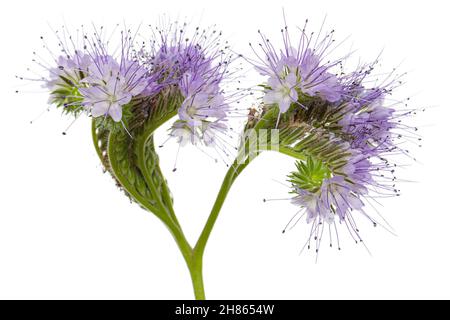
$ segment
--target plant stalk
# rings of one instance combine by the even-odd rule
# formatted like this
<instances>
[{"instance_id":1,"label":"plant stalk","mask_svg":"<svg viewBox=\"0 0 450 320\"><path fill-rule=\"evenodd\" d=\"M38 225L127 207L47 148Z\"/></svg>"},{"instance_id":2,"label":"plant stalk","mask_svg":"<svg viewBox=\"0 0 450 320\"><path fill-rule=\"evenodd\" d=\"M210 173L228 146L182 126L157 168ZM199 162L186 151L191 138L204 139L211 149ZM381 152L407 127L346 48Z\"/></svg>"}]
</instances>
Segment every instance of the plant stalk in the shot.
<instances>
[{"instance_id":1,"label":"plant stalk","mask_svg":"<svg viewBox=\"0 0 450 320\"><path fill-rule=\"evenodd\" d=\"M192 281L195 297L198 300L203 300L206 298L205 294L203 278L203 258L206 245L214 226L227 195L233 183L237 177L242 171L247 164L238 165L236 161L229 169L225 177L220 190L218 194L211 212L199 238L195 246L192 250L192 254L191 259L185 259L189 269Z\"/></svg>"},{"instance_id":2,"label":"plant stalk","mask_svg":"<svg viewBox=\"0 0 450 320\"><path fill-rule=\"evenodd\" d=\"M150 135L154 128L147 134L143 135L147 138L139 140L138 164L142 171L145 180L148 186L156 196L157 205L153 206L146 199L142 199L139 194L133 194L136 200L148 210L154 213L167 227L171 233L186 263L191 277L194 292L196 300L202 300L206 299L204 287L203 274L203 258L205 249L210 236L226 198L234 182L239 175L251 161L251 157L248 157L242 164L236 160L232 164L226 174L210 214L200 235L194 248L192 248L186 238L173 210L171 197L165 179L162 183L162 190L157 189L145 164L145 145ZM291 149L280 146L279 152L300 159L304 157ZM97 153L103 162L102 153L99 146L94 124L93 125L92 132ZM249 141L247 140L244 145L249 146ZM159 166L156 163L156 169L160 170ZM123 188L127 189L125 183ZM256 155L260 154L259 150ZM115 175L120 181L121 179ZM161 176L163 174L159 171Z\"/></svg>"}]
</instances>

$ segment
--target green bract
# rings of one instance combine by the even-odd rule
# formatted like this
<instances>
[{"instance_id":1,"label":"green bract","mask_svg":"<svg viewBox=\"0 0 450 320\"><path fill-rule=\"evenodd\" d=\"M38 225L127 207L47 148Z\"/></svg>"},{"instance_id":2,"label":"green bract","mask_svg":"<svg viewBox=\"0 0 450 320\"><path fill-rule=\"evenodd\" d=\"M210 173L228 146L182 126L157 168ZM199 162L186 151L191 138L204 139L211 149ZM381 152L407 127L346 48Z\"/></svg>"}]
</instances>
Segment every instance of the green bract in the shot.
<instances>
[{"instance_id":1,"label":"green bract","mask_svg":"<svg viewBox=\"0 0 450 320\"><path fill-rule=\"evenodd\" d=\"M332 172L322 163L324 162L314 160L311 156L308 156L306 162L297 161L296 163L297 171L292 173L289 177L289 181L294 185L299 188L312 192L316 192L321 186L324 179L328 179L331 178Z\"/></svg>"}]
</instances>

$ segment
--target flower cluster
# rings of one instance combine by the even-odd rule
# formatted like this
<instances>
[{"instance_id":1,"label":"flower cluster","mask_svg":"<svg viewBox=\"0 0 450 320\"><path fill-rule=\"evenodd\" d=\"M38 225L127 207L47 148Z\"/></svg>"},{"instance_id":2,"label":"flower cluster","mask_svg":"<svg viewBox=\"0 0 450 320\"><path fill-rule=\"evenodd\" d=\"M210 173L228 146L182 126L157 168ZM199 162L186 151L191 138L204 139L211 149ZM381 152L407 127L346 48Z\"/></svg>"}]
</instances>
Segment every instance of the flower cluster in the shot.
<instances>
[{"instance_id":1,"label":"flower cluster","mask_svg":"<svg viewBox=\"0 0 450 320\"><path fill-rule=\"evenodd\" d=\"M62 54L53 58L53 62L49 64L43 59L33 59L38 65L48 71L49 76L39 79L50 92L49 102L61 108L66 113L78 114L83 112L95 118L103 117L106 126L118 123L127 130L127 124L133 117L133 105L140 104L144 101L155 101L155 97L167 95L181 96L181 104L179 99L172 99L180 103L176 107L178 118L173 125L170 135L176 137L181 144L200 141L207 145L215 144L216 136L228 131L227 118L230 111L231 96L225 93L222 84L230 75L228 67L234 58L220 42L221 33L213 29L204 29L196 28L188 35L187 25L174 22L162 27L152 27L152 37L142 42L136 41L137 33L133 34L130 30L120 32L120 39L116 46L111 45L111 37L119 33L106 37L103 28L99 31L95 28L91 35L82 29L82 39L76 42L65 30L63 35L56 32L59 48ZM169 116L173 108L167 108Z\"/></svg>"},{"instance_id":2,"label":"flower cluster","mask_svg":"<svg viewBox=\"0 0 450 320\"><path fill-rule=\"evenodd\" d=\"M304 27L300 32L298 43L293 44L287 26L282 31L283 47L278 51L270 41L260 33L262 55L255 51L257 59L251 61L259 72L268 78L263 85L263 107L258 120L270 122L270 111L279 115L275 125L280 131L280 144L292 154L298 154L297 170L289 176L293 195L292 202L302 208L288 225L295 225L303 216L312 226L307 244L310 248L311 239L316 239L316 248L318 252L324 229L330 229L330 242L332 237L331 230L327 225L344 224L356 242L362 241L353 214L358 211L375 225L379 223L366 212L366 204L378 197L398 196L399 192L395 184L395 174L396 164L389 160L393 155L409 153L400 146L407 142L405 135L421 140L413 135L416 130L402 122L403 118L413 114L415 110L402 110L400 100L387 106L386 101L396 87L401 84L399 75L391 74L374 86L371 76L377 62L360 67L356 71L344 73L341 59L334 61L327 60L334 46L333 31L321 37L307 34Z\"/></svg>"},{"instance_id":3,"label":"flower cluster","mask_svg":"<svg viewBox=\"0 0 450 320\"><path fill-rule=\"evenodd\" d=\"M178 110L178 119L172 126L170 135L178 139L181 146L189 143L196 144L201 141L206 145L216 145L221 133L228 132L227 118L231 109L229 103L231 96L224 93L222 84L230 74L228 68L230 64L234 59L232 55L227 52L228 47L220 44L221 33L213 28L207 29L201 29L197 27L191 30L187 24L176 23L171 23L163 29L159 27L155 27L152 33L156 35L150 42L149 47L140 51L140 58L144 65L159 72L163 81L178 88L183 97L183 101Z\"/></svg>"},{"instance_id":4,"label":"flower cluster","mask_svg":"<svg viewBox=\"0 0 450 320\"><path fill-rule=\"evenodd\" d=\"M278 105L280 112L285 113L291 105L295 104L302 106L298 99L305 96L313 97L317 96L331 102L337 102L342 96L343 92L343 88L337 76L332 73L331 69L339 63L339 61L331 62L324 62L324 58L328 52L333 41L331 33L311 48L311 39L302 31L298 45L294 47L291 43L291 40L286 27L282 32L285 48L278 53L268 39L261 33L260 34L262 40L260 46L263 52L263 57L260 57L256 67L261 74L269 77L265 89L264 102L267 104L274 104Z\"/></svg>"},{"instance_id":5,"label":"flower cluster","mask_svg":"<svg viewBox=\"0 0 450 320\"><path fill-rule=\"evenodd\" d=\"M76 45L73 41L71 46L67 45L58 35L59 45L62 49L62 55L55 59L56 66L47 66L40 62L37 62L49 71L49 78L43 78L44 86L50 90L50 102L63 108L64 112L76 114L83 111L95 117L111 118L115 122L122 122L123 108L128 105L133 98L137 97L156 80L157 75L151 73L138 63L131 53L133 46L127 35L122 34L122 38L120 54L116 57L111 54L106 42L95 32L91 38L85 33L82 44Z\"/></svg>"}]
</instances>

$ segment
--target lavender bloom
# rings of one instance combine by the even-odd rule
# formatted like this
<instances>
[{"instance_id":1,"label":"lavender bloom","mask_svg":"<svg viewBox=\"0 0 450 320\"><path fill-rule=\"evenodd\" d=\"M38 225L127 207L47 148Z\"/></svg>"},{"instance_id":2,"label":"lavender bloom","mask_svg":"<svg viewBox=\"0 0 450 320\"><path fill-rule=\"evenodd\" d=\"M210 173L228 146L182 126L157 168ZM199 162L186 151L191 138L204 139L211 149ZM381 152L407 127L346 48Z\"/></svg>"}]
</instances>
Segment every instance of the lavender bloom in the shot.
<instances>
[{"instance_id":1,"label":"lavender bloom","mask_svg":"<svg viewBox=\"0 0 450 320\"><path fill-rule=\"evenodd\" d=\"M415 131L415 128L410 128L405 124L401 124L403 118L411 115L412 111L398 110L395 106L401 103L395 103L386 107L386 99L401 83L400 76L395 76L389 75L383 82L384 84L378 87L364 88L364 80L369 76L373 69L373 64L367 68L349 75L348 78L349 83L346 87L346 93L341 104L345 105L342 111L342 117L339 123L344 133L352 137L352 148L361 149L374 154L380 154L384 152L390 152L397 149L394 139L402 136L401 132L405 130Z\"/></svg>"},{"instance_id":2,"label":"lavender bloom","mask_svg":"<svg viewBox=\"0 0 450 320\"><path fill-rule=\"evenodd\" d=\"M316 250L319 249L323 231L337 224L344 224L355 241L362 242L356 222L356 214L362 215L374 225L381 225L369 213L367 204L373 207L379 197L394 197L399 195L395 175L397 164L391 160L393 156L402 155L411 156L405 147L422 139L416 134L417 128L409 126L406 118L417 113L416 109L403 108L408 105L405 101L394 100L391 96L394 90L401 85L401 75L394 75L395 70L383 79L371 77L378 61L358 67L356 71L345 73L340 60L328 60L333 41L333 31L322 38L307 36L303 28L298 46L293 46L288 31L284 27L282 48L278 51L263 34L260 45L264 55L257 55L257 61L250 61L262 75L268 76L268 81L262 85L264 92L262 108L250 112L250 120L246 128L259 127L265 129L278 128L283 152L303 160L297 162L297 170L289 176L294 196L290 201L301 209L288 224L294 226L303 216L312 227L307 244L308 248L312 239L316 240ZM338 76L331 71L338 64L341 68ZM330 230L330 241L333 236Z\"/></svg>"},{"instance_id":3,"label":"lavender bloom","mask_svg":"<svg viewBox=\"0 0 450 320\"><path fill-rule=\"evenodd\" d=\"M333 74L329 72L329 69L334 66L333 64L329 65L323 65L322 57L317 54L315 49L308 49L304 52L302 57L297 53L295 49L291 48L290 50L290 56L285 58L285 63L289 69L296 69L299 76L299 85L300 91L310 96L318 96L330 102L335 102L339 100L342 94L341 92L342 88L337 77ZM297 60L293 57L298 57Z\"/></svg>"},{"instance_id":4,"label":"lavender bloom","mask_svg":"<svg viewBox=\"0 0 450 320\"><path fill-rule=\"evenodd\" d=\"M346 77L353 80L345 86L346 93L338 103L328 104L326 102L306 104L306 109L299 108L291 112L293 118L316 127L324 128L333 134L336 146L340 145L340 152L328 155L321 151L320 143L307 152L321 155L322 157L308 156L307 160L297 164L297 170L288 177L293 189L292 203L301 207L300 218L292 220L296 223L305 215L307 223L311 224L311 230L306 246L311 247L311 239L315 240L316 251L319 250L323 232L331 225L336 232L335 239L339 240L337 233L336 223L344 225L356 242L362 242L356 222L355 214L359 213L366 218L375 226L381 224L367 213L366 204L378 197L392 197L400 195L396 185L395 173L397 165L390 158L397 155L409 155L409 151L402 148L414 139L416 128L408 126L406 118L415 114L417 110L411 109L402 110L399 106L406 103L398 101L386 106L386 99L399 84L398 77L388 77L380 87L365 88L364 79L371 73L364 71L350 74ZM339 165L329 165L331 159L339 159ZM333 237L330 230L330 242ZM417 140L421 139L418 135Z\"/></svg>"},{"instance_id":5,"label":"lavender bloom","mask_svg":"<svg viewBox=\"0 0 450 320\"><path fill-rule=\"evenodd\" d=\"M289 108L291 104L297 102L298 98L296 87L298 81L297 76L293 73L289 73L283 80L278 77L270 77L268 81L268 85L271 89L267 91L264 97L264 103L269 104L278 104L281 113L285 113Z\"/></svg>"},{"instance_id":6,"label":"lavender bloom","mask_svg":"<svg viewBox=\"0 0 450 320\"><path fill-rule=\"evenodd\" d=\"M294 196L291 201L295 205L302 208L289 223L287 227L291 224L295 225L302 217L306 215L306 222L311 225L310 235L305 245L309 249L313 240L316 252L319 252L324 230L329 231L330 246L332 246L332 240L333 236L331 230L335 231L339 250L340 246L336 223L344 225L354 240L358 243L363 241L355 220L354 214L359 213L369 219L375 227L379 223L365 211L365 203L371 199L370 192L381 190L386 193L392 192L395 196L397 189L385 183L378 182L373 178L373 173L385 169L385 164L380 165L370 162L368 156L358 151L352 151L352 154L348 157L346 165L338 169L328 167L323 163L310 157L304 162L298 162L296 171L289 176L293 189Z\"/></svg>"},{"instance_id":7,"label":"lavender bloom","mask_svg":"<svg viewBox=\"0 0 450 320\"><path fill-rule=\"evenodd\" d=\"M201 29L198 27L191 31L187 23L169 22L162 23L162 26L152 27L152 32L154 36L147 47L143 47L139 52L140 59L149 69L159 71L161 75L160 81L164 81L165 83L179 85L185 76L189 74L196 79L202 78L207 79L211 73L226 69L226 62L230 57L226 56L227 47L222 47L221 42L221 33L213 29Z\"/></svg>"},{"instance_id":8,"label":"lavender bloom","mask_svg":"<svg viewBox=\"0 0 450 320\"><path fill-rule=\"evenodd\" d=\"M111 56L97 57L90 66L88 76L81 81L88 86L79 89L83 97L83 104L85 108L89 110L93 117L106 116L110 116L116 123L122 120L122 106L128 104L134 96L137 96L145 90L149 85L149 80L147 77L147 70L134 61L124 59L119 63L114 60Z\"/></svg>"},{"instance_id":9,"label":"lavender bloom","mask_svg":"<svg viewBox=\"0 0 450 320\"><path fill-rule=\"evenodd\" d=\"M338 77L331 72L331 69L339 63L339 61L331 62L324 61L325 57L330 50L333 42L332 36L333 32L327 35L322 39L313 40L312 36L307 36L303 28L298 43L295 47L291 42L291 39L286 26L282 31L284 47L280 51L276 50L268 39L260 33L262 41L259 45L264 54L261 56L254 50L258 60L251 62L262 75L270 77L268 82L263 85L265 94L264 99L264 103L278 105L281 113L285 113L293 103L303 107L303 100L308 97L319 97L332 103L339 101L342 98L343 88Z\"/></svg>"},{"instance_id":10,"label":"lavender bloom","mask_svg":"<svg viewBox=\"0 0 450 320\"><path fill-rule=\"evenodd\" d=\"M224 97L220 93L212 94L201 92L191 97L188 97L181 106L178 113L180 119L186 122L188 126L194 127L201 126L205 122L209 122L213 119L218 121L223 120L226 118L229 107L224 101Z\"/></svg>"},{"instance_id":11,"label":"lavender bloom","mask_svg":"<svg viewBox=\"0 0 450 320\"><path fill-rule=\"evenodd\" d=\"M208 146L218 146L219 135L226 135L228 128L227 124L228 120L228 116L231 112L231 107L228 102L229 98L225 96L219 85L222 79L221 74L210 72L210 78L205 79L201 77L197 78L187 73L180 85L181 90L186 97L178 111L179 120L186 124L194 132L196 137L198 137Z\"/></svg>"},{"instance_id":12,"label":"lavender bloom","mask_svg":"<svg viewBox=\"0 0 450 320\"><path fill-rule=\"evenodd\" d=\"M142 111L146 108L141 102L146 101L160 106L158 112L173 114L177 111L180 123L189 126L196 139L208 139L203 142L207 145L215 145L213 135L215 128L219 129L217 133L222 134L227 124L227 117L231 110L230 103L238 100L238 92L225 93L224 84L233 74L229 69L229 65L234 59L226 44L222 46L220 42L221 33L213 29L204 29L196 28L190 33L187 25L174 22L163 28L153 29L153 36L147 44L136 45L135 36L130 30L120 33L120 42L114 47L111 43L112 35L105 39L106 34L103 29L98 30L95 26L92 35L80 29L81 35L76 42L64 28L63 33L55 32L62 55L54 57L50 66L41 58L34 61L50 73L48 78L37 79L51 90L50 102L63 108L65 112L86 112L95 118L102 116L124 126L130 121L135 124L145 120L133 116L133 106L140 103L142 108L135 110L140 115L148 114L149 110ZM180 127L173 126L174 135L178 136ZM113 123L107 122L107 126L114 127ZM158 101L165 101L159 105Z\"/></svg>"},{"instance_id":13,"label":"lavender bloom","mask_svg":"<svg viewBox=\"0 0 450 320\"><path fill-rule=\"evenodd\" d=\"M59 56L57 60L57 67L51 68L49 71L49 78L44 80L45 81L43 86L47 88L52 92L57 90L75 86L86 76L87 71L88 67L91 63L91 59L89 55L82 53L76 52L74 57L66 56Z\"/></svg>"},{"instance_id":14,"label":"lavender bloom","mask_svg":"<svg viewBox=\"0 0 450 320\"><path fill-rule=\"evenodd\" d=\"M79 95L78 87L81 85L81 82L87 74L91 59L89 55L76 51L75 51L74 55L60 56L55 60L57 67L51 67L46 69L49 71L49 78L43 78L43 83L42 87L46 88L50 90L50 94L48 102L50 104L54 104L58 107L64 107L64 112L68 113L72 112L76 114L81 111L80 104L82 99Z\"/></svg>"},{"instance_id":15,"label":"lavender bloom","mask_svg":"<svg viewBox=\"0 0 450 320\"><path fill-rule=\"evenodd\" d=\"M337 170L333 170L325 165L321 162L309 157L305 163L301 162L297 163L297 171L290 176L296 195L292 200L293 204L304 206L307 214L307 222L323 222L334 223L337 216L340 221L344 221L353 210L361 210L364 205L361 199L368 193L368 189L364 186L372 182L370 162L362 155L355 152L356 155L350 156L345 166Z\"/></svg>"},{"instance_id":16,"label":"lavender bloom","mask_svg":"<svg viewBox=\"0 0 450 320\"><path fill-rule=\"evenodd\" d=\"M150 50L141 51L141 58L144 64L153 70L158 71L160 75L160 81L169 86L174 86L178 88L184 100L178 110L178 119L172 128L171 135L177 137L179 141L190 141L196 144L200 139L206 145L217 145L217 140L214 134L220 134L227 131L227 118L231 110L230 103L232 98L236 99L235 94L226 94L221 86L230 77L229 66L233 59L231 55L227 53L227 47L220 47L220 41L221 33L214 30L196 28L191 32L186 24L181 25L176 22L168 24L165 28L156 27L154 31L156 37L151 41Z\"/></svg>"},{"instance_id":17,"label":"lavender bloom","mask_svg":"<svg viewBox=\"0 0 450 320\"><path fill-rule=\"evenodd\" d=\"M201 137L199 134L198 130L193 129L191 126L187 125L188 124L184 121L178 120L173 123L171 130L170 135L171 136L177 139L177 142L181 145L179 146L184 146L190 143L194 145L198 144L201 139Z\"/></svg>"},{"instance_id":18,"label":"lavender bloom","mask_svg":"<svg viewBox=\"0 0 450 320\"><path fill-rule=\"evenodd\" d=\"M201 140L207 145L215 145L218 133L226 133L228 129L226 124L227 118L226 112L230 107L224 103L224 97L219 94L211 96L205 93L200 93L185 100L179 110L179 116L180 120L176 121L172 129L171 135L174 136L179 137L179 142L189 136L190 136L190 141L194 144L200 140ZM180 125L184 129L180 132Z\"/></svg>"},{"instance_id":19,"label":"lavender bloom","mask_svg":"<svg viewBox=\"0 0 450 320\"><path fill-rule=\"evenodd\" d=\"M83 111L95 117L104 116L109 117L115 122L121 122L124 108L136 97L150 97L158 92L163 85L156 80L161 78L159 73L151 70L141 64L137 58L134 40L130 30L120 33L120 41L114 49L111 43L112 35L105 39L106 34L101 26L100 31L94 25L92 34L77 29L77 34L81 33L81 37L77 36L77 42L65 28L61 32L55 31L59 49L63 53L59 56L53 56L53 61L50 65L45 60L36 54L35 63L49 72L50 76L32 80L44 82L44 87L50 89L50 103L64 108L64 112L77 114ZM51 50L41 37L45 47L50 53ZM113 56L112 52L119 52Z\"/></svg>"},{"instance_id":20,"label":"lavender bloom","mask_svg":"<svg viewBox=\"0 0 450 320\"><path fill-rule=\"evenodd\" d=\"M201 49L201 44L197 43L196 44L192 43L188 44L184 43L173 43L169 45L165 40L162 45L153 57L148 58L147 62L153 69L160 70L166 81L170 83L179 84L182 78L187 74L193 74L199 76L204 75L210 71L212 62L215 57L209 56L210 53Z\"/></svg>"}]
</instances>

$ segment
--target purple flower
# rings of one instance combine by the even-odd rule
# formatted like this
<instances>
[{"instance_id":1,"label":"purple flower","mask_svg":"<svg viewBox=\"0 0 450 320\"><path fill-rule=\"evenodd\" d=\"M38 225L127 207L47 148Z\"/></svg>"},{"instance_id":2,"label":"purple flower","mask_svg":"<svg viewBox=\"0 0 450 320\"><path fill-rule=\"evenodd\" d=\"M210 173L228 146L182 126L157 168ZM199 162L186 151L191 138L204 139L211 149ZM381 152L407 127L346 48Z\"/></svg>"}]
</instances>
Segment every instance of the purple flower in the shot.
<instances>
[{"instance_id":1,"label":"purple flower","mask_svg":"<svg viewBox=\"0 0 450 320\"><path fill-rule=\"evenodd\" d=\"M338 77L331 72L332 68L338 64L338 61L333 62L325 61L325 57L331 49L332 39L332 33L328 34L322 39L313 39L312 36L307 36L303 29L297 43L294 47L286 27L282 31L284 47L278 51L265 36L260 33L262 40L259 44L263 54L260 55L254 50L258 60L250 61L262 75L270 77L268 81L264 86L264 103L278 105L281 113L286 112L291 104L298 104L302 106L302 96L313 97L319 97L332 103L339 101L342 97L344 89Z\"/></svg>"},{"instance_id":2,"label":"purple flower","mask_svg":"<svg viewBox=\"0 0 450 320\"><path fill-rule=\"evenodd\" d=\"M186 23L172 22L164 22L162 27L152 27L152 32L154 36L150 39L149 45L143 48L139 52L140 60L150 69L160 75L158 81L167 85L178 85L185 97L192 95L192 90L190 93L186 92L192 84L191 81L200 86L205 82L209 85L213 83L219 84L226 73L231 59L227 52L227 46L220 46L220 41L221 33L213 29L201 29L198 27L192 30Z\"/></svg>"},{"instance_id":3,"label":"purple flower","mask_svg":"<svg viewBox=\"0 0 450 320\"><path fill-rule=\"evenodd\" d=\"M48 102L50 104L54 104L58 107L63 107L66 114L72 112L76 114L82 110L80 103L82 99L79 95L78 87L81 85L81 82L87 74L88 67L91 63L91 59L89 55L76 51L72 55L59 56L55 61L56 66L46 67L49 74L48 78L43 77L43 87L49 90L50 94ZM43 65L35 60L38 64Z\"/></svg>"},{"instance_id":4,"label":"purple flower","mask_svg":"<svg viewBox=\"0 0 450 320\"><path fill-rule=\"evenodd\" d=\"M212 61L215 57L208 56L209 52L202 50L200 43L191 43L179 42L174 38L171 44L167 43L167 40L162 43L162 45L153 57L150 58L146 61L155 69L160 70L166 81L178 84L185 74L190 73L196 75L206 74L211 68Z\"/></svg>"},{"instance_id":5,"label":"purple flower","mask_svg":"<svg viewBox=\"0 0 450 320\"><path fill-rule=\"evenodd\" d=\"M43 61L35 61L38 65L49 71L50 76L39 80L43 81L45 86L51 90L50 102L59 107L64 107L64 111L77 113L83 111L95 117L111 118L115 122L121 122L124 126L134 115L131 106L134 102L163 100L168 101L159 112L164 112L165 107L171 115L176 107L181 122L197 132L195 137L202 138L207 126L209 142L213 137L212 132L215 127L223 129L230 106L230 101L236 101L237 97L234 93L226 94L223 85L233 73L228 68L234 58L226 45L220 45L221 33L211 28L202 30L199 28L189 31L188 25L175 22L153 30L150 42L137 44L131 30L120 32L120 39L104 38L105 32L98 30L94 25L92 33L82 31L81 37L77 37L78 41L65 31L56 34L62 54L55 59L55 64L48 65ZM174 107L172 101L185 101ZM180 129L178 125L173 128L177 133ZM123 117L127 117L126 122L122 121Z\"/></svg>"},{"instance_id":6,"label":"purple flower","mask_svg":"<svg viewBox=\"0 0 450 320\"><path fill-rule=\"evenodd\" d=\"M370 169L366 160L362 155L349 157L347 164L343 167L337 170L328 167L323 163L309 156L306 162L301 162L297 163L297 169L290 177L296 196L291 200L294 204L299 205L305 208L307 215L307 222L309 223L315 220L325 221L329 223L334 223L336 217L343 221L352 210L360 210L363 206L361 199L367 193L367 189L363 186L370 181Z\"/></svg>"},{"instance_id":7,"label":"purple flower","mask_svg":"<svg viewBox=\"0 0 450 320\"><path fill-rule=\"evenodd\" d=\"M73 57L67 56L59 56L56 61L57 62L57 66L49 69L49 78L44 80L44 87L48 88L52 92L59 89L64 88L68 86L75 86L85 77L88 67L91 63L91 59L89 55L75 51L75 55Z\"/></svg>"},{"instance_id":8,"label":"purple flower","mask_svg":"<svg viewBox=\"0 0 450 320\"><path fill-rule=\"evenodd\" d=\"M161 84L156 81L160 75L156 72L152 72L139 62L136 56L136 52L130 30L120 33L119 44L114 50L110 49L112 36L107 39L103 39L104 32L99 32L94 25L92 34L83 31L81 37L77 36L78 41L64 30L60 33L56 33L59 48L62 54L54 59L54 64L49 65L42 59L34 59L37 65L49 71L50 77L39 79L44 82L44 86L50 89L50 102L59 107L63 107L65 112L72 112L76 114L83 110L95 117L103 116L110 117L116 122L121 122L124 107L131 102L133 98L140 96L153 96L160 88Z\"/></svg>"},{"instance_id":9,"label":"purple flower","mask_svg":"<svg viewBox=\"0 0 450 320\"><path fill-rule=\"evenodd\" d=\"M292 95L288 89L292 88L294 81L289 72L299 61L289 58L290 50L285 54L280 54L282 63L270 70L275 70L282 82L274 82L278 78L270 77L265 92L264 103L270 103L277 100L281 111L289 114L280 121L280 130L289 143L283 147L292 148L293 153L298 151L305 160L297 162L297 169L289 176L294 196L290 201L301 209L288 225L295 225L304 216L311 229L306 246L310 247L312 241L318 252L324 230L329 234L329 238L339 240L336 224L342 224L356 242L363 242L357 226L357 215L365 217L374 225L382 225L371 216L368 210L378 203L377 198L394 197L400 195L396 185L396 164L393 159L399 155L409 155L409 150L405 149L414 140L421 141L420 137L415 134L416 128L408 125L407 117L416 114L417 110L406 108L407 102L395 100L390 96L401 83L401 76L391 74L375 82L371 76L377 62L361 67L356 71L346 74L342 72L338 79L332 75L327 76L320 85L316 84L316 98L302 100L302 94L313 95L300 85L296 83L299 100L291 99L283 104L281 83L290 84L284 87L285 97ZM304 72L314 74L318 60L305 50L305 64L298 67ZM297 137L298 141L293 143L292 137ZM327 73L322 70L319 77ZM327 153L327 147L334 151ZM337 94L332 99L330 93ZM297 132L305 132L299 136Z\"/></svg>"},{"instance_id":10,"label":"purple flower","mask_svg":"<svg viewBox=\"0 0 450 320\"><path fill-rule=\"evenodd\" d=\"M271 89L267 91L264 97L264 102L268 104L278 104L281 113L283 113L287 111L292 103L296 103L298 99L298 94L296 90L297 82L298 80L296 75L291 72L283 79L279 78L278 76L274 76L270 77L268 81L268 85Z\"/></svg>"},{"instance_id":11,"label":"purple flower","mask_svg":"<svg viewBox=\"0 0 450 320\"><path fill-rule=\"evenodd\" d=\"M206 145L213 145L215 140L214 133L220 134L227 130L227 118L231 110L230 103L232 98L236 99L236 95L224 93L223 85L231 75L229 67L234 58L228 52L228 48L220 45L221 33L213 29L201 29L197 27L191 30L187 24L169 23L164 28L156 27L153 32L156 36L150 42L150 49L139 53L144 64L160 75L159 81L166 86L176 86L184 99L178 110L178 119L172 128L171 135L178 137L178 141L197 143L200 139Z\"/></svg>"},{"instance_id":12,"label":"purple flower","mask_svg":"<svg viewBox=\"0 0 450 320\"><path fill-rule=\"evenodd\" d=\"M362 69L346 76L345 93L341 102L341 106L343 106L340 110L341 116L338 124L341 128L342 132L347 136L351 144L352 148L361 150L374 156L383 156L387 154L398 152L403 153L407 153L407 151L401 149L400 145L404 143L402 140L403 136L410 135L418 129L407 125L407 118L415 113L415 110L399 108L402 103L401 101L387 102L393 99L389 97L396 88L402 83L401 80L402 75L398 76L391 74L384 79L379 86L366 88L366 83L370 83L369 77L374 69L375 62Z\"/></svg>"},{"instance_id":13,"label":"purple flower","mask_svg":"<svg viewBox=\"0 0 450 320\"><path fill-rule=\"evenodd\" d=\"M349 149L352 154L348 157L345 165L339 168L329 167L324 163L309 156L305 162L297 162L297 170L289 176L289 180L292 184L294 196L291 200L293 204L302 208L297 214L301 217L306 216L306 222L312 226L307 243L309 249L313 238L318 252L324 230L329 231L330 242L333 237L332 230L337 232L336 223L345 225L351 235L356 242L362 242L354 215L358 212L369 219L373 225L378 225L377 221L368 215L365 210L365 203L372 199L371 192L379 192L384 195L389 193L395 196L398 192L394 187L386 183L378 182L374 179L374 172L383 172L391 169L386 163L376 164L369 161L369 156L361 152ZM339 239L336 232L338 244L340 249Z\"/></svg>"},{"instance_id":14,"label":"purple flower","mask_svg":"<svg viewBox=\"0 0 450 320\"><path fill-rule=\"evenodd\" d=\"M81 82L87 86L79 89L83 97L83 104L85 108L89 110L93 117L106 116L110 116L116 122L120 122L122 118L122 107L130 102L133 97L137 96L147 88L149 84L149 80L147 77L147 70L135 61L124 59L119 63L110 56L99 57L95 58L93 63L89 67L88 76L84 78Z\"/></svg>"},{"instance_id":15,"label":"purple flower","mask_svg":"<svg viewBox=\"0 0 450 320\"><path fill-rule=\"evenodd\" d=\"M171 136L177 139L178 143L182 146L184 146L190 143L194 145L198 144L201 139L200 135L200 132L194 128L188 125L185 121L178 120L173 123L170 133L170 137Z\"/></svg>"},{"instance_id":16,"label":"purple flower","mask_svg":"<svg viewBox=\"0 0 450 320\"><path fill-rule=\"evenodd\" d=\"M190 135L191 137L189 140L194 143L198 139L203 141L207 145L213 145L216 139L216 135L220 133L224 133L228 130L227 125L227 117L230 107L226 102L225 97L219 92L214 91L210 92L206 90L194 94L185 99L178 111L179 119L181 120L176 121L172 129L172 135L178 137ZM180 125L186 131L180 132Z\"/></svg>"},{"instance_id":17,"label":"purple flower","mask_svg":"<svg viewBox=\"0 0 450 320\"><path fill-rule=\"evenodd\" d=\"M311 49L306 49L302 56L295 52L297 50L290 48L291 55L286 58L286 64L288 64L290 68L296 69L299 76L299 87L302 92L310 96L318 96L330 102L335 102L339 100L342 95L341 91L342 87L337 77L328 70L334 65L323 65L319 56ZM298 56L297 60L294 59Z\"/></svg>"},{"instance_id":18,"label":"purple flower","mask_svg":"<svg viewBox=\"0 0 450 320\"><path fill-rule=\"evenodd\" d=\"M185 121L191 127L201 126L203 122L211 122L211 120L222 120L226 118L229 107L225 102L224 96L218 92L214 94L210 94L206 92L201 92L185 99L178 112L180 120Z\"/></svg>"}]
</instances>

